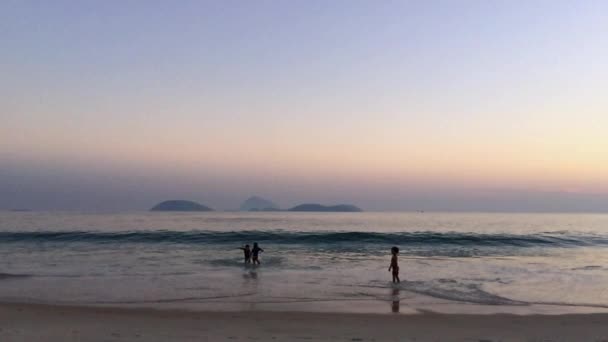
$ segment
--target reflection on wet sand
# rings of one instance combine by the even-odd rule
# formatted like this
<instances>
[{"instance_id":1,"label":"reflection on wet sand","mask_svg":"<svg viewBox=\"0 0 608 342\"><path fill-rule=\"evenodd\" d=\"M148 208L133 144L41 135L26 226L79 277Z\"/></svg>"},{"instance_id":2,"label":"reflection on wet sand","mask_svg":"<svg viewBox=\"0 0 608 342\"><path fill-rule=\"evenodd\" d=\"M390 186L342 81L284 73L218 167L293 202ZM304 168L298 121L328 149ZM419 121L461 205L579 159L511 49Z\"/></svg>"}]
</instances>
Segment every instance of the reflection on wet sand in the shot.
<instances>
[{"instance_id":1,"label":"reflection on wet sand","mask_svg":"<svg viewBox=\"0 0 608 342\"><path fill-rule=\"evenodd\" d=\"M244 279L243 287L254 293L258 293L258 284L259 286L258 277L258 273L255 267L246 267L245 271L243 274L243 281ZM256 300L251 300L248 305L248 309L254 311L256 310Z\"/></svg>"},{"instance_id":2,"label":"reflection on wet sand","mask_svg":"<svg viewBox=\"0 0 608 342\"><path fill-rule=\"evenodd\" d=\"M394 313L399 313L400 311L400 288L395 286L392 290L392 296L391 311Z\"/></svg>"},{"instance_id":3,"label":"reflection on wet sand","mask_svg":"<svg viewBox=\"0 0 608 342\"><path fill-rule=\"evenodd\" d=\"M246 280L250 280L249 279L253 280L257 280L257 272L255 270L251 270L247 273L244 273L243 276Z\"/></svg>"}]
</instances>

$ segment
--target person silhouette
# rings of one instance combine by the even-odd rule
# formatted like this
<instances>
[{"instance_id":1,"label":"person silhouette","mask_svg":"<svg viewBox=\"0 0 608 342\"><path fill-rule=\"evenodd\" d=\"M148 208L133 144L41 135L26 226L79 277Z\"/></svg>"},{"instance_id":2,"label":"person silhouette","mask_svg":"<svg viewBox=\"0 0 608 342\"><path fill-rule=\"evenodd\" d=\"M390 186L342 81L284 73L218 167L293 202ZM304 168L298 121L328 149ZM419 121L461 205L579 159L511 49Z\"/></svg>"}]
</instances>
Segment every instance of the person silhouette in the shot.
<instances>
[{"instance_id":1,"label":"person silhouette","mask_svg":"<svg viewBox=\"0 0 608 342\"><path fill-rule=\"evenodd\" d=\"M244 254L244 260L245 264L250 264L251 262L251 250L249 245L248 244L243 247L239 247L239 249L243 250Z\"/></svg>"},{"instance_id":2,"label":"person silhouette","mask_svg":"<svg viewBox=\"0 0 608 342\"><path fill-rule=\"evenodd\" d=\"M259 253L264 251L263 249L259 247L257 242L256 241L253 245L252 254L252 261L255 266L255 264L259 265L261 264L259 260Z\"/></svg>"},{"instance_id":3,"label":"person silhouette","mask_svg":"<svg viewBox=\"0 0 608 342\"><path fill-rule=\"evenodd\" d=\"M390 265L388 269L389 273L392 269L392 279L393 283L400 283L399 274L398 258L397 256L399 252L398 246L397 248L396 246L391 248L391 250L392 256Z\"/></svg>"}]
</instances>

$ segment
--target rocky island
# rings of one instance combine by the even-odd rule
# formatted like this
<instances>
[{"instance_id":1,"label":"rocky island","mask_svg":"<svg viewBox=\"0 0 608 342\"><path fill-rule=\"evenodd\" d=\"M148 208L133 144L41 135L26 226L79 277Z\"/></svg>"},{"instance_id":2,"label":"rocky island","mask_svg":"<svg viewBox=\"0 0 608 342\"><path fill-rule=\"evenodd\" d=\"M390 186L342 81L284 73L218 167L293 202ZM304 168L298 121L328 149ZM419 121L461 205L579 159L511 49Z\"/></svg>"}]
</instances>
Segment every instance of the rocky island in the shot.
<instances>
[{"instance_id":1,"label":"rocky island","mask_svg":"<svg viewBox=\"0 0 608 342\"><path fill-rule=\"evenodd\" d=\"M267 199L257 196L252 196L243 202L240 207L240 211L280 211L279 206L273 202Z\"/></svg>"},{"instance_id":2,"label":"rocky island","mask_svg":"<svg viewBox=\"0 0 608 342\"><path fill-rule=\"evenodd\" d=\"M169 201L164 201L156 205L149 210L152 211L184 211L188 212L197 211L213 211L213 209L199 203L193 201L183 200L167 200Z\"/></svg>"}]
</instances>

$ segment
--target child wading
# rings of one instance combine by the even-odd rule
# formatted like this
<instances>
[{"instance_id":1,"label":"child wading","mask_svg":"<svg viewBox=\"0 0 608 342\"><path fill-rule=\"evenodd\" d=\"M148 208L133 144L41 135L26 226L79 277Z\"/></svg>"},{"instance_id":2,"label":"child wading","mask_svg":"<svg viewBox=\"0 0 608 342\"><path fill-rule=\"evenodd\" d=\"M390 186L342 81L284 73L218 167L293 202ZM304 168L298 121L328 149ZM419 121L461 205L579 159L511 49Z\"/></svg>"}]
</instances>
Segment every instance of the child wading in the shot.
<instances>
[{"instance_id":1,"label":"child wading","mask_svg":"<svg viewBox=\"0 0 608 342\"><path fill-rule=\"evenodd\" d=\"M399 250L397 247L392 247L391 251L392 255L391 262L389 268L388 267L389 273L392 269L392 279L393 283L398 283L400 282L399 275L398 256Z\"/></svg>"},{"instance_id":2,"label":"child wading","mask_svg":"<svg viewBox=\"0 0 608 342\"><path fill-rule=\"evenodd\" d=\"M264 252L264 250L263 249L259 247L257 243L255 243L253 244L252 255L252 260L254 265L256 264L260 265L259 256L259 252Z\"/></svg>"},{"instance_id":3,"label":"child wading","mask_svg":"<svg viewBox=\"0 0 608 342\"><path fill-rule=\"evenodd\" d=\"M248 244L243 247L238 248L244 251L244 260L245 264L247 264L251 263L251 250L249 245Z\"/></svg>"}]
</instances>

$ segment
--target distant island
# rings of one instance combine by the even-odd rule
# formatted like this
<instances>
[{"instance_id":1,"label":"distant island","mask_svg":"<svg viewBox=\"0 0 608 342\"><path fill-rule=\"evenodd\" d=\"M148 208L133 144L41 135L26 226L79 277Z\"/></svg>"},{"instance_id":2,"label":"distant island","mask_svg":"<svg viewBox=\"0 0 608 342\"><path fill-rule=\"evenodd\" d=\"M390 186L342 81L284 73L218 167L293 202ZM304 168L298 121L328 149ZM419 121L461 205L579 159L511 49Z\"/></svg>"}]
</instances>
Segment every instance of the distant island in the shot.
<instances>
[{"instance_id":1,"label":"distant island","mask_svg":"<svg viewBox=\"0 0 608 342\"><path fill-rule=\"evenodd\" d=\"M287 210L289 211L302 212L362 212L363 210L353 205L347 204L342 204L330 206L326 206L319 204L301 204Z\"/></svg>"},{"instance_id":2,"label":"distant island","mask_svg":"<svg viewBox=\"0 0 608 342\"><path fill-rule=\"evenodd\" d=\"M242 211L279 211L280 209L278 205L271 201L267 199L257 196L252 196L246 200L241 204L240 209Z\"/></svg>"},{"instance_id":3,"label":"distant island","mask_svg":"<svg viewBox=\"0 0 608 342\"><path fill-rule=\"evenodd\" d=\"M168 200L160 203L151 208L150 211L184 211L188 212L195 211L213 211L213 209L196 202L192 201L184 200Z\"/></svg>"}]
</instances>

